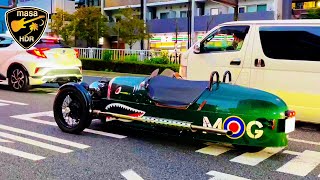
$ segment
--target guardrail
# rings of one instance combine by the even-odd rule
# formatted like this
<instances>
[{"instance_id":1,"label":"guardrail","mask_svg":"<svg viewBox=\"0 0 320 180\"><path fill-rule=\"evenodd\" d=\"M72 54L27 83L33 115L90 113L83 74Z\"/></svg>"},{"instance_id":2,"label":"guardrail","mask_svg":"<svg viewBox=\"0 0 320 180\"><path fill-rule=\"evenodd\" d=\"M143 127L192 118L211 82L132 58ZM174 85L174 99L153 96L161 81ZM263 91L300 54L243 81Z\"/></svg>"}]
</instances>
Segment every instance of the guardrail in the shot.
<instances>
[{"instance_id":1,"label":"guardrail","mask_svg":"<svg viewBox=\"0 0 320 180\"><path fill-rule=\"evenodd\" d=\"M150 50L139 50L121 49L117 49L95 48L83 48L73 47L73 48L78 50L79 52L79 57L82 58L90 58L103 60L104 59L116 60L125 61L129 60L135 61L133 60L142 61L149 60L152 58L167 56L169 60L169 63L179 64L181 59L181 54L179 53L178 52L176 57L175 52L171 52L167 50L160 51Z\"/></svg>"}]
</instances>

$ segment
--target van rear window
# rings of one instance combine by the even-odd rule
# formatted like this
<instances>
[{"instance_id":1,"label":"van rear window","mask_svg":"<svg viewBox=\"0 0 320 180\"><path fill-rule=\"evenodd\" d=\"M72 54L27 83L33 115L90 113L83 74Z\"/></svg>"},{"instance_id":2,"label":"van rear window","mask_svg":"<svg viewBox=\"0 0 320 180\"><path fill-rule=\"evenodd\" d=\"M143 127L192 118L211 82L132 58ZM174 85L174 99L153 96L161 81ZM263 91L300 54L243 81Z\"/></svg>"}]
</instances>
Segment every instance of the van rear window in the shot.
<instances>
[{"instance_id":1,"label":"van rear window","mask_svg":"<svg viewBox=\"0 0 320 180\"><path fill-rule=\"evenodd\" d=\"M260 37L261 42L264 54L268 57L273 59L294 60L320 61L320 26L292 26L288 27L282 26L277 26L273 27L260 27L259 31Z\"/></svg>"}]
</instances>

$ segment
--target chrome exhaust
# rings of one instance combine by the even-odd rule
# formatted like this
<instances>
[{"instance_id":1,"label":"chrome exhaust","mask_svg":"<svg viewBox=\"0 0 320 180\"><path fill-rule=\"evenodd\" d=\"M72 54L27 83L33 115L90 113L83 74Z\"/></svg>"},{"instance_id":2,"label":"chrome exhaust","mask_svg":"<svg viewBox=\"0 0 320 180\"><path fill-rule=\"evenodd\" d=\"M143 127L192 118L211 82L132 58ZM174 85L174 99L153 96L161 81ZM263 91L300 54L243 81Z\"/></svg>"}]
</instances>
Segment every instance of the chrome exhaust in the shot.
<instances>
[{"instance_id":1,"label":"chrome exhaust","mask_svg":"<svg viewBox=\"0 0 320 180\"><path fill-rule=\"evenodd\" d=\"M145 116L141 117L133 117L121 114L114 113L108 112L103 112L99 110L93 110L93 112L92 113L99 116L100 115L111 116L115 118L143 122L143 123L154 124L169 127L180 129L196 130L205 131L205 132L231 136L233 134L232 131L225 130L221 129L206 127L196 125L192 125L192 123L187 121L181 121L177 120L169 119L154 117Z\"/></svg>"}]
</instances>

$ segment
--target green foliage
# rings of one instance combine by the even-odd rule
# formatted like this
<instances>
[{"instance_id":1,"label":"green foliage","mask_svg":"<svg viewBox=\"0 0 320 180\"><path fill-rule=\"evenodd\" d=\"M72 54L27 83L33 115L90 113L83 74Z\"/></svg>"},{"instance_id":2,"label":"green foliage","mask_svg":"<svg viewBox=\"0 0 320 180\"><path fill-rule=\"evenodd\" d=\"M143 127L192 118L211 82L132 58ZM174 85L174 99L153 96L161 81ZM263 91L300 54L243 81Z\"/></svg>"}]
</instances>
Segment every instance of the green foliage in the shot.
<instances>
[{"instance_id":1,"label":"green foliage","mask_svg":"<svg viewBox=\"0 0 320 180\"><path fill-rule=\"evenodd\" d=\"M161 72L162 71L167 68L171 69L174 71L178 72L179 70L179 65L177 64L152 64L140 61L135 62L117 61L106 61L94 59L81 59L83 68L85 70L89 70L104 71L107 69L108 71L124 73L143 74L148 74L152 73L155 69L159 68Z\"/></svg>"},{"instance_id":2,"label":"green foliage","mask_svg":"<svg viewBox=\"0 0 320 180\"><path fill-rule=\"evenodd\" d=\"M164 51L162 51L159 57L154 57L149 60L146 60L147 63L154 64L169 64L170 61L168 56L168 52Z\"/></svg>"},{"instance_id":3,"label":"green foliage","mask_svg":"<svg viewBox=\"0 0 320 180\"><path fill-rule=\"evenodd\" d=\"M89 47L96 47L98 41L100 37L106 37L108 33L107 18L103 15L101 13L100 8L96 7L80 7L74 14L74 18L73 23L75 35L77 38L88 41L87 42Z\"/></svg>"},{"instance_id":4,"label":"green foliage","mask_svg":"<svg viewBox=\"0 0 320 180\"><path fill-rule=\"evenodd\" d=\"M50 28L53 33L59 36L61 36L66 44L69 45L71 44L71 38L74 34L74 30L73 26L72 21L74 18L74 16L73 15L63 11L62 9L57 8L57 13L53 15L52 16L52 22L49 23Z\"/></svg>"},{"instance_id":5,"label":"green foliage","mask_svg":"<svg viewBox=\"0 0 320 180\"><path fill-rule=\"evenodd\" d=\"M123 41L129 45L130 49L132 49L132 46L138 41L145 38L150 38L150 36L147 32L148 30L143 20L141 20L139 16L140 14L135 13L135 11L131 8L124 8L126 9L121 9L117 15L116 14L116 19L118 19L114 27L113 28L114 34L118 34L119 36L122 40Z\"/></svg>"},{"instance_id":6,"label":"green foliage","mask_svg":"<svg viewBox=\"0 0 320 180\"><path fill-rule=\"evenodd\" d=\"M129 62L135 62L139 60L139 56L137 55L127 55L124 57L124 61Z\"/></svg>"},{"instance_id":7,"label":"green foliage","mask_svg":"<svg viewBox=\"0 0 320 180\"><path fill-rule=\"evenodd\" d=\"M312 9L308 10L307 18L310 19L320 19L320 8L315 8L317 9Z\"/></svg>"},{"instance_id":8,"label":"green foliage","mask_svg":"<svg viewBox=\"0 0 320 180\"><path fill-rule=\"evenodd\" d=\"M109 50L105 50L104 52L103 50L102 59L105 61L111 61L113 57L113 51Z\"/></svg>"}]
</instances>

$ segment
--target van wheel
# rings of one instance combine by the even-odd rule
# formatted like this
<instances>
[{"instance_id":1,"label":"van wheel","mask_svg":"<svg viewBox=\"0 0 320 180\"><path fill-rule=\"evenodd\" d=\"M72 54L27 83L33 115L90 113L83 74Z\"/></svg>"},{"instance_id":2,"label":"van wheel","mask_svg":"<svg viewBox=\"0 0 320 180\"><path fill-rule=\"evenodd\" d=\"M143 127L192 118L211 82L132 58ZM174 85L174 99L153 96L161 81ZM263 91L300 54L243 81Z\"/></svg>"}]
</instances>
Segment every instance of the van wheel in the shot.
<instances>
[{"instance_id":1,"label":"van wheel","mask_svg":"<svg viewBox=\"0 0 320 180\"><path fill-rule=\"evenodd\" d=\"M19 66L17 66L10 69L8 75L9 87L13 90L19 92L26 92L30 89L29 82L29 78L26 71L21 67Z\"/></svg>"}]
</instances>

